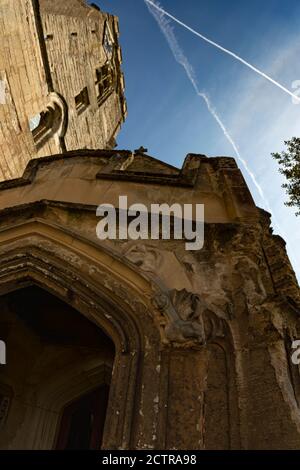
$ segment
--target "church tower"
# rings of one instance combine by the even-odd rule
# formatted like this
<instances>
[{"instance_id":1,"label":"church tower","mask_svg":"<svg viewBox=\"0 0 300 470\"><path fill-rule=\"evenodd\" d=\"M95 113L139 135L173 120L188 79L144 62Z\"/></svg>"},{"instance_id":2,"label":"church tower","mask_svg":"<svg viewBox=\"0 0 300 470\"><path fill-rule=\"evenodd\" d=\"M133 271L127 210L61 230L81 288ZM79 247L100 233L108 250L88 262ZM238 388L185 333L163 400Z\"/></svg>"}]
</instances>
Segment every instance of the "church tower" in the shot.
<instances>
[{"instance_id":1,"label":"church tower","mask_svg":"<svg viewBox=\"0 0 300 470\"><path fill-rule=\"evenodd\" d=\"M114 148L115 139L126 116L126 102L124 96L124 79L121 69L122 56L118 41L119 35L118 19L81 0L56 1L52 0L0 0L0 94L0 180L15 178L21 176L29 160L36 157L56 154L80 148Z\"/></svg>"}]
</instances>

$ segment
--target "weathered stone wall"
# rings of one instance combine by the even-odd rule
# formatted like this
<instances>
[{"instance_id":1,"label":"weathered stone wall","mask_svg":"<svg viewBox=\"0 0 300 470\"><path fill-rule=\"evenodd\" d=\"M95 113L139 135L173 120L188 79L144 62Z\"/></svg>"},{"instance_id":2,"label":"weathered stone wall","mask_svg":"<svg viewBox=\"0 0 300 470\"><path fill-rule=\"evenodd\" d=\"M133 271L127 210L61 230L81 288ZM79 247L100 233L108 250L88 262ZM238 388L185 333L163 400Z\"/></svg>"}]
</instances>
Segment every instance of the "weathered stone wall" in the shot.
<instances>
[{"instance_id":1,"label":"weathered stone wall","mask_svg":"<svg viewBox=\"0 0 300 470\"><path fill-rule=\"evenodd\" d=\"M0 54L0 80L4 81L5 87L5 101L0 106L0 180L7 179L21 175L29 159L37 154L34 145L28 122L29 118L37 114L46 106L48 93L40 50L37 41L37 34L33 6L31 1L17 0L0 0L0 39L1 43ZM52 141L44 150L46 154L60 151Z\"/></svg>"},{"instance_id":2,"label":"weathered stone wall","mask_svg":"<svg viewBox=\"0 0 300 470\"><path fill-rule=\"evenodd\" d=\"M108 60L103 45L103 39L105 22L108 22L116 44L118 39L117 19L107 14L96 12L90 16L90 8L83 8L82 12L76 8L71 15L66 18L57 7L54 14L46 2L41 2L41 15L45 37L50 35L51 39L46 40L46 46L54 90L65 98L69 112L68 129L65 138L67 150L74 150L80 148L105 148L111 139L115 137L123 121L123 112L119 94L119 90L114 91L108 98L101 107L98 106L95 82L96 78L96 69L102 66ZM75 106L75 98L87 86L91 105L82 114L78 115Z\"/></svg>"},{"instance_id":3,"label":"weathered stone wall","mask_svg":"<svg viewBox=\"0 0 300 470\"><path fill-rule=\"evenodd\" d=\"M283 286L274 276L274 267L265 248L278 239L271 234L268 215L255 206L244 180L233 159L225 158L208 159L203 156L188 155L181 171L143 154L113 151L91 152L85 151L31 162L23 179L0 184L0 296L12 291L27 283L33 283L54 293L109 332L116 345L116 354L103 448L150 449L293 449L300 447L300 382L299 367L291 361L292 341L300 338L300 320L299 289L284 249L280 252L280 259L286 268L287 277ZM205 203L205 241L202 250L186 251L185 240L98 240L95 230L97 224L96 207L102 203L111 203L118 207L119 194L128 195L128 204L138 202L150 207L151 203ZM41 434L35 443L26 442L26 447L42 448L46 445ZM1 385L3 389L9 385L7 378ZM7 426L14 426L7 417Z\"/></svg>"},{"instance_id":4,"label":"weathered stone wall","mask_svg":"<svg viewBox=\"0 0 300 470\"><path fill-rule=\"evenodd\" d=\"M90 7L83 1L71 0L64 2L57 2L30 0L0 0L0 38L1 42L0 61L0 73L1 87L5 86L5 97L0 100L0 181L20 176L29 160L37 156L51 155L67 150L82 148L110 148L114 146L114 140L126 115L126 106L124 96L124 80L120 69L121 53L118 42L119 31L117 18ZM64 123L59 132L55 128L56 123L52 124L53 131L39 147L35 144L29 122L53 105L53 92L56 96L56 101L61 100L64 111ZM114 90L102 104L98 107L96 91L96 69L111 60L115 71L115 83ZM113 59L107 58L103 45L104 26L107 21L115 45ZM75 97L87 86L89 97L89 106L79 115L75 105Z\"/></svg>"}]
</instances>

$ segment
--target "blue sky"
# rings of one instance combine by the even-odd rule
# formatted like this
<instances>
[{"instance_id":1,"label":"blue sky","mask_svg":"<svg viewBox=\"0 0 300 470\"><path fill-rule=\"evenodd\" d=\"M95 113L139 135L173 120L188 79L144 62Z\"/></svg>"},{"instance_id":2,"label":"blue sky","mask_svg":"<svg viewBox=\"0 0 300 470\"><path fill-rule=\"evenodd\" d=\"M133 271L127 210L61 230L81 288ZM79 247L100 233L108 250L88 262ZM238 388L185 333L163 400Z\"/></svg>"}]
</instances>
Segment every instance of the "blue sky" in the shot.
<instances>
[{"instance_id":1,"label":"blue sky","mask_svg":"<svg viewBox=\"0 0 300 470\"><path fill-rule=\"evenodd\" d=\"M224 155L235 156L232 147L208 111L203 101L197 96L183 69L175 60L164 36L142 0L100 0L95 2L104 10L119 15L128 107L128 117L118 138L119 148L134 149L142 145L148 148L149 154L180 168L187 153L199 153L214 156ZM283 149L283 141L293 136L300 136L300 105L292 104L292 98L232 58L217 50L178 25L174 25L174 31L181 47L194 69L200 89L207 94L257 180L272 210L274 230L288 242L288 251L295 270L300 280L300 217L296 218L293 209L285 207L286 193L281 187L284 178L279 174L277 164L269 154ZM300 2L296 0L246 0L161 0L161 6L199 32L238 54L292 91L292 83L300 78ZM240 167L258 206L267 208L252 180L241 163Z\"/></svg>"}]
</instances>

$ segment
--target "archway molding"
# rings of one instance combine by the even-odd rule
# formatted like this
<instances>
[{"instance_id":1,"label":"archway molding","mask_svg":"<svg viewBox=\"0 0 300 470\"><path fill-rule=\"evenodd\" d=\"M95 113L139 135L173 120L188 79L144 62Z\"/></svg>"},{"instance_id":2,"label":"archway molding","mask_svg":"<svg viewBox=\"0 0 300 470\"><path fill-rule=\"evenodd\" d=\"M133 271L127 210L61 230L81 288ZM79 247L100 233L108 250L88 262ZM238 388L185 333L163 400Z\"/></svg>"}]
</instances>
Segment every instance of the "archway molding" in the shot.
<instances>
[{"instance_id":1,"label":"archway molding","mask_svg":"<svg viewBox=\"0 0 300 470\"><path fill-rule=\"evenodd\" d=\"M0 234L1 255L0 296L34 284L56 296L70 305L91 321L100 327L114 342L116 351L107 414L110 418L106 420L103 444L104 448L129 448L132 437L133 420L135 409L139 402L136 398L139 392L138 377L142 372L146 335L151 335L160 340L160 332L151 315L151 283L110 253L81 239L73 237L59 228L50 226L41 221L36 220L2 230ZM49 448L53 429L53 423L43 442L39 441L35 438L34 448ZM46 423L41 421L38 429L45 429ZM62 407L67 399L76 397L68 397L60 403Z\"/></svg>"}]
</instances>

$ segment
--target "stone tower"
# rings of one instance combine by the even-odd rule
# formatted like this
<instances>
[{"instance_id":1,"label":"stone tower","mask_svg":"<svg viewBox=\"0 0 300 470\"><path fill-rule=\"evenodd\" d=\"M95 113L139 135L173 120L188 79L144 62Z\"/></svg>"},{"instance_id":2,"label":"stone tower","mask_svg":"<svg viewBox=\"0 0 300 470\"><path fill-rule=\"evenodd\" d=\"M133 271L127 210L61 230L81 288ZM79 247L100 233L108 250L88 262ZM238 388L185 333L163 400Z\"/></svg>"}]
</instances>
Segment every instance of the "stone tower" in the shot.
<instances>
[{"instance_id":1,"label":"stone tower","mask_svg":"<svg viewBox=\"0 0 300 470\"><path fill-rule=\"evenodd\" d=\"M118 42L119 30L117 18L88 5L84 0L57 1L53 0L0 0L0 151L0 180L21 176L29 160L35 157L56 154L69 150L81 148L114 148L115 138L126 115L126 102L124 96L124 79L121 70L121 52Z\"/></svg>"}]
</instances>

